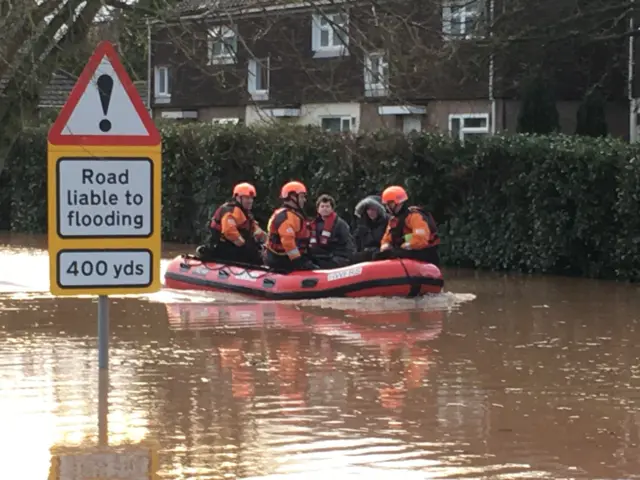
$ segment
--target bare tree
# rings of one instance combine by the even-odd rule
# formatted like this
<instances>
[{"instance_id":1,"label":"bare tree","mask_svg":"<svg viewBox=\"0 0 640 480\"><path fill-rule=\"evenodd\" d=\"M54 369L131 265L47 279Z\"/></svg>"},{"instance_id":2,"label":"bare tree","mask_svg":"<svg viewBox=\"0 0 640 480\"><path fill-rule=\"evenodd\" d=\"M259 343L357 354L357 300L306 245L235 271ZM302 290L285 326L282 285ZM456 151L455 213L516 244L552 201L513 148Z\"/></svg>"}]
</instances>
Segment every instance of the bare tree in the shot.
<instances>
[{"instance_id":1,"label":"bare tree","mask_svg":"<svg viewBox=\"0 0 640 480\"><path fill-rule=\"evenodd\" d=\"M181 17L168 15L154 21L154 53L158 59L171 60L176 80L187 83L189 90L204 98L211 90L222 103L233 104L232 97L250 103L255 99L247 93L247 61L252 59L271 73L271 80L286 77L290 90L286 97L270 98L270 102L300 103L318 101L341 101L380 96L408 103L436 98L450 98L487 95L490 88L495 95L510 96L516 93L522 80L532 72L542 71L565 86L559 89L579 96L595 84L613 85L609 90L622 90L627 67L626 48L627 37L637 34L629 30L628 20L634 9L632 0L544 0L537 2L522 0L310 0L306 2L253 0L190 0L182 3ZM310 14L333 26L347 45L344 58L318 61L310 51L308 29ZM227 49L237 68L230 67L227 63L211 61L212 49ZM382 92L362 92L363 74L379 81ZM338 13L349 14L348 24L343 23ZM238 36L228 36L227 27L237 30Z\"/></svg>"},{"instance_id":2,"label":"bare tree","mask_svg":"<svg viewBox=\"0 0 640 480\"><path fill-rule=\"evenodd\" d=\"M90 33L101 16L113 17L122 11L130 12L141 17L153 15L167 6L165 0L141 0L133 5L115 0L0 0L0 80L0 126L0 173L3 168L8 154L26 120L34 116L42 90L49 82L54 71L64 60L74 56L85 44Z\"/></svg>"},{"instance_id":3,"label":"bare tree","mask_svg":"<svg viewBox=\"0 0 640 480\"><path fill-rule=\"evenodd\" d=\"M505 95L517 88L521 77L530 71L544 70L570 76L568 91L580 83L589 88L594 84L620 83L624 78L627 60L624 47L628 38L638 33L629 29L629 19L634 13L634 0L427 0L308 0L293 9L291 0L139 0L133 3L123 0L0 0L0 126L0 172L12 145L27 119L35 113L40 94L58 66L92 41L96 22L101 18L125 28L130 48L138 50L138 65L146 54L146 21L154 25L153 55L170 57L177 75L196 93L214 89L217 96L231 95L259 106L265 103L247 92L247 61L254 61L288 94L267 100L273 103L295 103L379 97L407 102L450 96L466 89L488 92L490 70L495 74L491 87ZM317 62L311 51L308 30L310 12L316 20L332 26L336 36L331 41L345 46L342 56ZM213 49L222 49L234 57L235 69L211 60ZM363 75L380 87L381 92L363 92ZM240 27L232 42L222 26Z\"/></svg>"}]
</instances>

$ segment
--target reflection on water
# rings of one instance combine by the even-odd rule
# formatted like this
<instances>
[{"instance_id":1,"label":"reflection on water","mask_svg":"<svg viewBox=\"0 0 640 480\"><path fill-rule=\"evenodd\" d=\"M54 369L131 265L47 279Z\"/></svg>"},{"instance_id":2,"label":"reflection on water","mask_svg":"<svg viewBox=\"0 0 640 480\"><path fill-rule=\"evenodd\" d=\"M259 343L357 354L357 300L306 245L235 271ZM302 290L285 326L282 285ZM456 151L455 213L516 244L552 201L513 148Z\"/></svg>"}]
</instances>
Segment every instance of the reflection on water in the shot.
<instances>
[{"instance_id":1,"label":"reflection on water","mask_svg":"<svg viewBox=\"0 0 640 480\"><path fill-rule=\"evenodd\" d=\"M640 440L638 342L640 302L638 287L604 282L447 271L447 286L453 293L418 300L348 299L295 302L257 302L230 295L165 291L146 297L112 298L111 389L109 397L109 443L137 442L150 437L160 442L161 479L316 479L364 477L373 479L480 478L640 478ZM58 299L32 292L46 273L47 257L0 250L0 284L13 282L25 288L0 292L0 445L3 478L26 480L47 478L51 446L58 444L94 444L97 436L97 399L96 302L88 298Z\"/></svg>"}]
</instances>

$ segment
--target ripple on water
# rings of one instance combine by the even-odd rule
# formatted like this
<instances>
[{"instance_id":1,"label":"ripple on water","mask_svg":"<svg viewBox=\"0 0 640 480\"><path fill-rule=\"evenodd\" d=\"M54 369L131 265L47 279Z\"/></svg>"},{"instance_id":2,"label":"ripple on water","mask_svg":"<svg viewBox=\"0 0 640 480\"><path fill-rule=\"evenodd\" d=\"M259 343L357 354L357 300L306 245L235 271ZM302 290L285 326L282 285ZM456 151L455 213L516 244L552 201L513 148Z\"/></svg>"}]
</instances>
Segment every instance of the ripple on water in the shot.
<instances>
[{"instance_id":1,"label":"ripple on water","mask_svg":"<svg viewBox=\"0 0 640 480\"><path fill-rule=\"evenodd\" d=\"M290 480L316 478L465 478L639 478L640 420L637 401L640 384L635 347L640 340L634 319L640 303L620 289L611 301L599 296L602 307L578 303L595 295L586 287L576 293L564 289L567 281L510 280L505 277L468 278L448 283L453 290L488 292L481 295L447 293L416 299L333 299L285 302L251 301L239 296L165 290L153 295L111 299L110 443L135 442L150 435L161 443L161 477L168 480L219 479ZM5 273L4 264L0 279L29 287L0 294L0 445L4 478L26 480L47 478L51 445L96 442L98 381L97 377L95 301L84 298L60 299L29 292L31 278ZM46 256L11 264L46 269Z\"/></svg>"}]
</instances>

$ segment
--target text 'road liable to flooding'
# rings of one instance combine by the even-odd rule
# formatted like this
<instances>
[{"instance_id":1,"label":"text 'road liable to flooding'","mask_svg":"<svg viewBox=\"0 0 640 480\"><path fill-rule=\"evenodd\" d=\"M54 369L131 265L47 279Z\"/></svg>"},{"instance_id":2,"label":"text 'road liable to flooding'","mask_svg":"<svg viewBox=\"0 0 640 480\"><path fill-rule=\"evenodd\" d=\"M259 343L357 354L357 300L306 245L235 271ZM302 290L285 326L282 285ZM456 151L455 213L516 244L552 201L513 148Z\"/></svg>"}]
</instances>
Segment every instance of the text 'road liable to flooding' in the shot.
<instances>
[{"instance_id":1,"label":"text 'road liable to flooding'","mask_svg":"<svg viewBox=\"0 0 640 480\"><path fill-rule=\"evenodd\" d=\"M149 159L109 160L61 159L58 163L58 229L61 237L91 236L148 236L152 233L153 168Z\"/></svg>"}]
</instances>

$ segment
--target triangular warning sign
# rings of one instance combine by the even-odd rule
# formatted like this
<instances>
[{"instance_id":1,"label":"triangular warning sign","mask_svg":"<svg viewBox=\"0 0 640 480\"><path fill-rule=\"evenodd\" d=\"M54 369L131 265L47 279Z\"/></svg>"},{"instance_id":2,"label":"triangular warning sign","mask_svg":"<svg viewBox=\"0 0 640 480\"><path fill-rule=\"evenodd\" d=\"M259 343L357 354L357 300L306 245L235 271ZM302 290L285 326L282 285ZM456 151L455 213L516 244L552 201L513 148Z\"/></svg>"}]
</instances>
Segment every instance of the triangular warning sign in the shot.
<instances>
[{"instance_id":1,"label":"triangular warning sign","mask_svg":"<svg viewBox=\"0 0 640 480\"><path fill-rule=\"evenodd\" d=\"M138 92L119 59L111 42L103 41L97 47L77 81L58 117L51 128L48 137L49 143L57 145L117 146L148 146L161 144L161 137Z\"/></svg>"}]
</instances>

